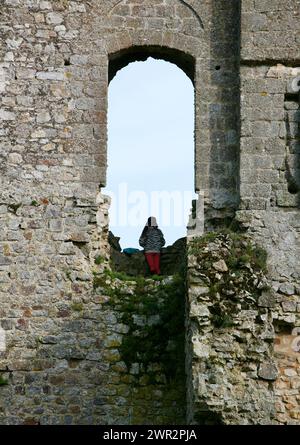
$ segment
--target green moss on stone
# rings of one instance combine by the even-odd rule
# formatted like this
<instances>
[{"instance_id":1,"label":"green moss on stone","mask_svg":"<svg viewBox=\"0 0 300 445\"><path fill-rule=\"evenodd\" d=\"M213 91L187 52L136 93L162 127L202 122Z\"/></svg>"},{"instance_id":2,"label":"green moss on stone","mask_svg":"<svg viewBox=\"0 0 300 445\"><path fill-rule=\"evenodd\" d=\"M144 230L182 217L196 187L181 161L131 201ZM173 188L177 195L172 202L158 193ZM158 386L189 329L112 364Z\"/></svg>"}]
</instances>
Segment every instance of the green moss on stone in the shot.
<instances>
[{"instance_id":1,"label":"green moss on stone","mask_svg":"<svg viewBox=\"0 0 300 445\"><path fill-rule=\"evenodd\" d=\"M103 257L99 255L99 257L98 255L95 259L95 263L96 265L100 265L104 263L105 262L105 258L103 258Z\"/></svg>"},{"instance_id":2,"label":"green moss on stone","mask_svg":"<svg viewBox=\"0 0 300 445\"><path fill-rule=\"evenodd\" d=\"M129 281L126 275L118 273L113 273L109 271L100 276L96 276L96 287L102 287L103 292L110 296L107 304L113 308L118 315L119 321L129 327L129 332L123 336L123 340L119 349L122 361L126 363L128 370L133 363L141 363L145 373L152 363L161 363L163 372L169 380L179 374L184 377L184 338L185 334L184 325L185 293L186 293L184 277L179 275L164 280L162 276L154 280L142 277L130 278L130 282L135 286L134 293L126 294L126 290L119 287L112 289L111 285L106 283L107 277L123 278L123 282Z\"/></svg>"},{"instance_id":3,"label":"green moss on stone","mask_svg":"<svg viewBox=\"0 0 300 445\"><path fill-rule=\"evenodd\" d=\"M17 211L22 205L22 203L10 203L12 204L8 204L8 208L13 211L13 213L17 214L16 213Z\"/></svg>"},{"instance_id":4,"label":"green moss on stone","mask_svg":"<svg viewBox=\"0 0 300 445\"><path fill-rule=\"evenodd\" d=\"M110 310L117 318L119 323L127 327L128 332L123 334L120 345L115 345L116 350L112 351L108 349L105 353L105 358L114 366L117 360L125 364L125 368L116 377L118 383L129 385L128 402L133 408L131 423L136 424L143 423L147 417L156 424L160 424L166 412L175 424L184 422L185 416L185 331L184 322L186 289L184 272L179 275L167 277L161 276L129 276L123 273L106 270L102 273L94 272L94 288L96 292L108 297L103 304L103 310ZM156 406L158 390L160 394L160 406ZM141 407L144 402L145 413L141 413ZM138 407L136 413L134 407Z\"/></svg>"},{"instance_id":5,"label":"green moss on stone","mask_svg":"<svg viewBox=\"0 0 300 445\"><path fill-rule=\"evenodd\" d=\"M209 242L213 241L218 237L218 233L214 232L207 232L206 234L200 237L196 237L192 240L190 241L189 246L189 254L192 255L196 255L201 253L202 248L206 246Z\"/></svg>"},{"instance_id":6,"label":"green moss on stone","mask_svg":"<svg viewBox=\"0 0 300 445\"><path fill-rule=\"evenodd\" d=\"M249 262L254 270L261 270L265 271L266 269L267 254L265 250L258 246L252 244L247 236L244 232L235 232L226 227L218 232L207 232L204 236L195 238L189 243L189 254L194 255L201 255L203 251L203 247L207 247L208 243L215 241L219 238L220 240L227 241L231 244L230 251L227 260L232 268L238 268L245 263Z\"/></svg>"},{"instance_id":7,"label":"green moss on stone","mask_svg":"<svg viewBox=\"0 0 300 445\"><path fill-rule=\"evenodd\" d=\"M241 305L243 309L248 309L261 294L262 290L266 288L264 281L264 275L267 269L267 254L265 250L253 243L245 233L241 232L233 232L229 229L225 229L218 232L212 232L204 235L203 237L192 240L189 250L190 254L195 256L202 273L206 276L209 284L209 293L212 305L209 308L212 315L212 321L216 328L228 328L234 326L234 318L238 311L237 300ZM215 270L214 265L220 259L224 259L228 270L220 273ZM260 286L256 285L259 281Z\"/></svg>"},{"instance_id":8,"label":"green moss on stone","mask_svg":"<svg viewBox=\"0 0 300 445\"><path fill-rule=\"evenodd\" d=\"M71 273L73 273L69 270L67 270L66 269L65 274L68 280L71 280Z\"/></svg>"},{"instance_id":9,"label":"green moss on stone","mask_svg":"<svg viewBox=\"0 0 300 445\"><path fill-rule=\"evenodd\" d=\"M9 383L1 374L0 376L0 386L5 386L9 384Z\"/></svg>"},{"instance_id":10,"label":"green moss on stone","mask_svg":"<svg viewBox=\"0 0 300 445\"><path fill-rule=\"evenodd\" d=\"M77 312L81 312L83 309L83 304L81 303L74 303L72 306L72 310Z\"/></svg>"}]
</instances>

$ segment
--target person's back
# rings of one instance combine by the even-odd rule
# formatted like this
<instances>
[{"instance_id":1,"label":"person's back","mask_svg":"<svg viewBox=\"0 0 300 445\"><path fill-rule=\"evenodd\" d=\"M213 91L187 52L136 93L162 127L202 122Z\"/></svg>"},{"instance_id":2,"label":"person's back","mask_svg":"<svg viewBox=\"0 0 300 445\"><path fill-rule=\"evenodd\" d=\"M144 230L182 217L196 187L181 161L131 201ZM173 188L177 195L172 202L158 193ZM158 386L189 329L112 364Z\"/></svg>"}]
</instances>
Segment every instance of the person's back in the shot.
<instances>
[{"instance_id":1,"label":"person's back","mask_svg":"<svg viewBox=\"0 0 300 445\"><path fill-rule=\"evenodd\" d=\"M149 217L146 225L141 235L139 240L139 244L144 248L145 254L146 259L150 269L151 273L160 274L160 253L161 249L165 244L164 237L162 231L158 228L157 223L155 217Z\"/></svg>"},{"instance_id":2,"label":"person's back","mask_svg":"<svg viewBox=\"0 0 300 445\"><path fill-rule=\"evenodd\" d=\"M164 246L165 242L163 234L161 230L156 227L149 227L146 233L143 238L141 236L140 241L140 245L144 248L145 252L160 252L161 248Z\"/></svg>"}]
</instances>

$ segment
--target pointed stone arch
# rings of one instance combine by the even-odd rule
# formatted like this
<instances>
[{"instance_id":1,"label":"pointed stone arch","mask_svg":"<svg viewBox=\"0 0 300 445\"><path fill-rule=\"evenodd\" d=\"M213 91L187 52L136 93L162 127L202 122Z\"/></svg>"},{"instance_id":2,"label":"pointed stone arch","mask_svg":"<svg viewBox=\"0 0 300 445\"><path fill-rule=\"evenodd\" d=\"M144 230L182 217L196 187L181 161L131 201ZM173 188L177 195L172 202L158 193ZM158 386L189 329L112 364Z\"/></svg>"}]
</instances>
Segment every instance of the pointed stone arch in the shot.
<instances>
[{"instance_id":1,"label":"pointed stone arch","mask_svg":"<svg viewBox=\"0 0 300 445\"><path fill-rule=\"evenodd\" d=\"M175 64L184 71L193 82L195 90L195 192L204 196L206 209L211 206L221 213L224 208L234 209L237 205L239 189L238 180L238 111L239 107L238 78L235 69L237 53L232 50L236 38L235 17L235 6L228 9L210 9L206 3L192 0L157 1L145 0L138 2L131 0L113 0L100 7L104 13L100 18L96 13L93 17L92 27L93 31L93 71L102 82L103 88L101 98L95 85L95 94L101 102L101 120L95 120L95 134L99 140L97 153L99 158L98 175L100 187L106 187L107 146L107 129L106 125L107 107L107 86L117 71L133 61L144 60L150 56L163 59ZM216 41L215 33L224 14L227 20L232 26L224 38L221 30L217 49L211 43ZM169 26L170 14L166 7L171 5L179 20L174 20L174 26ZM197 16L204 19L204 26L200 26ZM181 24L185 19L188 26L184 29ZM212 29L212 19L216 26ZM152 7L153 15L149 13Z\"/></svg>"},{"instance_id":2,"label":"pointed stone arch","mask_svg":"<svg viewBox=\"0 0 300 445\"><path fill-rule=\"evenodd\" d=\"M149 57L156 59L161 59L175 64L189 77L194 85L195 79L195 58L189 54L177 49L164 46L148 45L143 46L132 46L129 48L122 49L109 55L109 83L118 71L130 63L136 61L145 61Z\"/></svg>"},{"instance_id":3,"label":"pointed stone arch","mask_svg":"<svg viewBox=\"0 0 300 445\"><path fill-rule=\"evenodd\" d=\"M202 118L200 98L199 91L202 91L201 79L197 73L197 65L199 70L199 66L206 50L206 45L194 45L195 39L190 37L169 32L154 32L150 33L146 31L139 33L120 32L111 35L106 42L107 61L108 83L112 80L116 73L130 63L136 61L141 61L145 60L149 57L160 59L173 63L183 70L192 82L195 88L195 126L203 128L205 124ZM203 163L198 163L199 153L203 139L201 132L195 130L195 143L194 147L195 153L195 190L205 189L206 183L205 167ZM105 151L104 155L107 160L107 150L105 146ZM106 174L102 184L106 185ZM200 168L204 169L200 172Z\"/></svg>"}]
</instances>

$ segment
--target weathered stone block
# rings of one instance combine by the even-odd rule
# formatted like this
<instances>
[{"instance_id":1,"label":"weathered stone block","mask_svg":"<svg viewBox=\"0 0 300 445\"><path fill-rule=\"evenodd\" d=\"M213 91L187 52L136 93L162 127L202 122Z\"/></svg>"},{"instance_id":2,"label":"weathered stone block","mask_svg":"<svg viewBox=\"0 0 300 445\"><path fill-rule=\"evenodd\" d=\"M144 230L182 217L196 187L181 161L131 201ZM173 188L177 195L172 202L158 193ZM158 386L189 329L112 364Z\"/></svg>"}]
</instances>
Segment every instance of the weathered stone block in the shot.
<instances>
[{"instance_id":1,"label":"weathered stone block","mask_svg":"<svg viewBox=\"0 0 300 445\"><path fill-rule=\"evenodd\" d=\"M64 74L63 72L47 71L49 72L38 72L36 75L37 79L53 81L61 81L65 79Z\"/></svg>"},{"instance_id":2,"label":"weathered stone block","mask_svg":"<svg viewBox=\"0 0 300 445\"><path fill-rule=\"evenodd\" d=\"M64 16L62 14L55 12L51 12L46 15L46 21L49 25L50 24L56 25L62 23L64 20Z\"/></svg>"},{"instance_id":3,"label":"weathered stone block","mask_svg":"<svg viewBox=\"0 0 300 445\"><path fill-rule=\"evenodd\" d=\"M258 371L258 376L263 379L266 380L272 380L270 381L276 380L276 379L278 375L278 370L274 362L265 362L261 364L260 365Z\"/></svg>"},{"instance_id":4,"label":"weathered stone block","mask_svg":"<svg viewBox=\"0 0 300 445\"><path fill-rule=\"evenodd\" d=\"M284 283L279 286L279 292L286 295L293 295L295 291L294 285L293 285L290 283Z\"/></svg>"},{"instance_id":5,"label":"weathered stone block","mask_svg":"<svg viewBox=\"0 0 300 445\"><path fill-rule=\"evenodd\" d=\"M271 308L275 307L276 305L276 299L275 295L271 292L269 291L265 291L267 292L263 292L261 296L259 297L258 302L258 306L262 307Z\"/></svg>"},{"instance_id":6,"label":"weathered stone block","mask_svg":"<svg viewBox=\"0 0 300 445\"><path fill-rule=\"evenodd\" d=\"M9 111L2 109L0 111L0 119L4 121L12 121L16 120L16 114L10 111Z\"/></svg>"},{"instance_id":7,"label":"weathered stone block","mask_svg":"<svg viewBox=\"0 0 300 445\"><path fill-rule=\"evenodd\" d=\"M0 423L51 424L126 424L138 419L139 423L184 423L184 376L172 391L165 393L166 376L158 363L150 363L147 374L145 364L138 362L138 372L130 374L119 350L131 346L122 341L127 338L139 339L140 329L155 330L166 313L147 300L154 313L144 318L137 314L137 329L132 336L130 307L120 320L120 308L112 308L118 279L112 280L108 295L97 295L93 288L93 272L101 273L109 262L107 239L109 203L95 200L100 188L106 181L106 141L108 76L135 58L154 56L176 63L187 73L195 85L195 166L196 188L204 191L206 225L209 231L230 222L237 208L246 209L248 235L268 251L268 271L278 290L284 280L296 290L299 285L299 196L289 192L287 167L294 179L298 176L298 102L290 84L300 73L296 66L298 45L296 0L242 0L242 26L238 2L219 0L216 8L212 1L146 0L139 7L135 1L83 2L77 1L5 0L0 10L5 19L2 60L0 64L1 122L0 252L1 324L6 328L9 348L1 359L1 369L21 370L12 372L9 385L0 386L1 411ZM212 267L220 258L211 259L208 277L198 276L197 262L190 265L188 273L197 272L189 281L192 313L186 320L189 338L195 338L195 354L187 352L186 361L191 383L188 394L188 423L193 423L196 404L204 422L209 418L216 423L272 423L274 402L268 380L275 373L270 369L260 370L264 377L257 379L257 363L272 355L272 318L277 329L290 330L299 323L299 302L286 290L276 303L261 291L259 278L252 278L258 287L252 296L247 284L235 292L231 287L239 277L230 274L232 264L245 262L250 251L241 249L223 264L221 272ZM298 376L283 373L282 388L275 393L278 413L275 420L282 423L297 422ZM281 370L297 369L298 336L292 335L281 341L286 353L276 358ZM38 405L27 415L29 398ZM95 264L94 259L100 252L105 264ZM135 296L130 284L123 284L128 295ZM239 41L241 41L241 59L250 63L240 64ZM225 286L218 286L223 279L229 279Z\"/></svg>"}]
</instances>

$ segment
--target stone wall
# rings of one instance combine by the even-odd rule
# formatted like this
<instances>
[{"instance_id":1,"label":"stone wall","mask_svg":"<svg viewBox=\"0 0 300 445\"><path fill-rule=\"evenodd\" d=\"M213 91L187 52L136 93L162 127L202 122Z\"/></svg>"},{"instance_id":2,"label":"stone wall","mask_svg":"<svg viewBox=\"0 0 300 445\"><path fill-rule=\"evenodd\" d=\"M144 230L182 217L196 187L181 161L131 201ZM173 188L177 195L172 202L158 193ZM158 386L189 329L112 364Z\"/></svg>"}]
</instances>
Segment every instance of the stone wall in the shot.
<instances>
[{"instance_id":1,"label":"stone wall","mask_svg":"<svg viewBox=\"0 0 300 445\"><path fill-rule=\"evenodd\" d=\"M86 201L67 201L62 209L45 199L3 209L1 216L2 236L9 240L2 244L1 279L1 326L5 331L6 350L0 352L0 424L96 424L183 423L185 418L185 391L183 363L184 329L183 325L185 289L183 280L170 277L165 282L140 279L111 273L109 268L108 221L107 216L108 202L99 195L96 206L89 207ZM160 356L168 359L168 364L160 362ZM136 337L141 339L139 345L133 344ZM147 347L138 354L144 343ZM87 207L90 213L86 220Z\"/></svg>"},{"instance_id":2,"label":"stone wall","mask_svg":"<svg viewBox=\"0 0 300 445\"><path fill-rule=\"evenodd\" d=\"M220 235L212 233L188 243L189 287L187 334L187 362L189 419L200 423L269 424L299 424L299 328L300 324L299 247L299 225L298 210L284 214L280 212L243 211L237 212L237 220L245 233ZM249 245L259 246L258 251L259 264L256 264L256 255ZM265 258L265 267L261 260Z\"/></svg>"},{"instance_id":3,"label":"stone wall","mask_svg":"<svg viewBox=\"0 0 300 445\"><path fill-rule=\"evenodd\" d=\"M300 5L298 1L246 1L242 1L241 35L241 210L237 216L247 227L253 238L268 251L269 278L274 294L274 306L272 310L273 324L276 332L274 355L280 374L275 386L276 410L276 421L282 423L299 423L299 386L298 328L300 323L299 308L299 198L300 172L299 155L300 151L299 140L299 23Z\"/></svg>"},{"instance_id":4,"label":"stone wall","mask_svg":"<svg viewBox=\"0 0 300 445\"><path fill-rule=\"evenodd\" d=\"M275 357L279 366L279 377L275 384L275 394L277 403L275 405L277 420L282 423L295 424L299 424L299 407L300 403L299 396L300 381L299 364L299 344L300 340L299 333L299 327L292 329L288 325L286 330L277 334L275 341ZM285 304L294 304L296 299L287 299L285 296Z\"/></svg>"},{"instance_id":5,"label":"stone wall","mask_svg":"<svg viewBox=\"0 0 300 445\"><path fill-rule=\"evenodd\" d=\"M35 194L35 200L25 199L18 205L2 205L1 222L1 307L0 311L1 325L6 334L6 350L1 353L0 369L2 377L8 384L1 387L1 406L0 411L1 423L10 424L35 423L48 424L67 423L96 423L93 410L98 385L101 380L102 363L99 359L99 346L110 322L101 318L93 297L93 256L107 256L105 237L107 230L107 203L99 200L100 212L97 203L73 198L68 199L42 198ZM106 220L100 223L106 212ZM84 358L84 366L79 365ZM97 228L97 219L99 223L99 232Z\"/></svg>"},{"instance_id":6,"label":"stone wall","mask_svg":"<svg viewBox=\"0 0 300 445\"><path fill-rule=\"evenodd\" d=\"M104 346L106 350L103 357L106 364L105 381L107 386L98 389L104 396L98 404L102 405L100 421L107 423L136 424L184 424L186 420L186 398L184 356L184 342L185 338L184 321L184 310L186 290L184 276L176 275L154 280L142 276L133 278L123 274L109 273L95 275L94 286L98 301L102 303L102 318L110 321L105 333Z\"/></svg>"},{"instance_id":7,"label":"stone wall","mask_svg":"<svg viewBox=\"0 0 300 445\"><path fill-rule=\"evenodd\" d=\"M299 414L300 408L296 378L300 371L299 366L299 355L297 351L298 331L300 324L300 285L299 244L300 223L298 209L287 211L258 211L254 212L244 211L238 212L237 217L247 229L251 238L265 248L268 253L268 278L273 294L272 322L275 330L274 358L282 376L277 381L275 386L276 406L276 421L282 423L299 423ZM295 371L290 371L291 367Z\"/></svg>"},{"instance_id":8,"label":"stone wall","mask_svg":"<svg viewBox=\"0 0 300 445\"><path fill-rule=\"evenodd\" d=\"M254 245L246 235L226 232L222 234L209 234L189 242L188 280L189 286L187 328L187 344L189 348L187 353L188 397L188 422L204 424L269 424L274 420L275 408L273 382L277 379L278 372L273 355L274 328L272 322L272 310L274 303L272 291L264 274L266 257L264 250Z\"/></svg>"},{"instance_id":9,"label":"stone wall","mask_svg":"<svg viewBox=\"0 0 300 445\"><path fill-rule=\"evenodd\" d=\"M112 244L110 252L110 256L113 270L125 273L132 276L139 275L151 275L145 257L144 252L142 251L129 255L119 251ZM186 238L181 238L172 245L166 247L161 250L161 255L160 262L162 275L168 275L181 274L185 270L186 262Z\"/></svg>"},{"instance_id":10,"label":"stone wall","mask_svg":"<svg viewBox=\"0 0 300 445\"><path fill-rule=\"evenodd\" d=\"M300 324L299 309L299 287L300 279L299 258L300 254L299 237L299 199L300 195L299 132L299 22L300 4L298 0L284 2L280 0L274 2L245 0L242 4L241 33L241 168L240 172L241 184L241 210L237 216L248 230L252 238L268 251L268 277L274 293L273 323L276 334L274 356L281 374L275 386L276 410L276 421L282 423L299 423L299 398L297 392L299 365L297 350L297 330Z\"/></svg>"},{"instance_id":11,"label":"stone wall","mask_svg":"<svg viewBox=\"0 0 300 445\"><path fill-rule=\"evenodd\" d=\"M287 61L290 63L299 62L299 23L300 5L299 0L242 0L242 24L241 28L242 34L242 47L241 54L243 60L252 61L264 61L268 60L281 61Z\"/></svg>"},{"instance_id":12,"label":"stone wall","mask_svg":"<svg viewBox=\"0 0 300 445\"><path fill-rule=\"evenodd\" d=\"M188 421L231 423L299 423L298 366L299 290L299 40L297 30L300 1L212 0L142 0L89 0L3 0L1 4L0 89L1 98L0 157L0 321L6 335L6 351L0 351L0 423L130 423L134 419L127 416L144 406L145 419L157 423L152 402L147 404L140 392L134 401L127 394L135 374L124 372L127 388L113 388L111 394L105 394L107 377L116 387L125 368L113 344L123 342L122 311L107 306L107 295L94 293L94 276L109 268L108 219L109 202L100 192L106 181L107 151L107 94L109 81L116 72L132 60L145 60L149 55L175 63L186 72L195 85L195 189L204 197L206 230L223 225L236 216L252 240L268 252L268 281L273 292L272 307L257 306L252 300L243 312L247 320L234 316L236 329L251 339L261 335L271 324L275 330L275 353L270 338L258 338L262 353L254 351L250 362L242 365L243 354L249 353L247 343L239 343L238 336L217 329L207 314L191 313L186 322L188 332L196 332L196 345L200 334L223 367L230 362L233 370L218 388L221 372L217 362L210 373L208 385L203 386L205 356L193 364L193 334L187 337L186 352L188 383ZM183 411L178 408L184 382L183 378L180 391L172 394L165 388L148 390L157 404L160 420L182 419ZM272 357L280 373L275 385L255 375L255 366ZM248 401L246 412L240 405L240 393L232 397L228 392L236 377ZM198 266L190 256L196 279L208 279L200 276L198 268L206 270L200 257ZM222 392L224 405L216 405L215 388ZM228 341L232 351L220 350L220 343ZM197 297L210 307L209 298L204 294Z\"/></svg>"},{"instance_id":13,"label":"stone wall","mask_svg":"<svg viewBox=\"0 0 300 445\"><path fill-rule=\"evenodd\" d=\"M99 184L104 185L106 180L106 136L108 72L113 63L119 69L130 61L151 56L165 59L178 64L194 82L196 98L195 111L196 122L195 141L195 181L197 190L205 190L207 200L217 208L236 206L238 194L236 178L238 170L239 98L238 58L239 54L239 3L234 0L227 1L185 2L178 0L144 1L142 6L132 1L104 1L94 0L87 3L80 1L5 0L2 8L1 47L1 87L4 97L2 114L3 124L2 134L3 142L1 167L5 175L1 180L10 182L9 188L14 197L18 188L31 190L32 182L46 194L72 195L72 193L95 197ZM57 188L52 187L54 176Z\"/></svg>"},{"instance_id":14,"label":"stone wall","mask_svg":"<svg viewBox=\"0 0 300 445\"><path fill-rule=\"evenodd\" d=\"M245 235L230 234L222 237L212 233L189 243L189 314L187 328L187 359L189 419L203 423L271 424L299 424L300 401L299 396L299 328L300 324L299 221L297 209L283 213L279 211L240 211L235 215ZM249 242L266 250L266 261L265 272L261 276L261 263L257 273L247 246ZM221 311L217 315L224 317L223 326L217 326L214 319L216 300ZM236 236L241 244L240 248L233 248Z\"/></svg>"},{"instance_id":15,"label":"stone wall","mask_svg":"<svg viewBox=\"0 0 300 445\"><path fill-rule=\"evenodd\" d=\"M294 68L280 64L276 65L260 65L251 67L241 66L241 86L242 90L241 111L242 124L241 143L241 208L263 210L276 207L298 207L299 203L300 180L299 157L299 124L300 120L299 113L299 89L295 83L300 72L300 68Z\"/></svg>"},{"instance_id":16,"label":"stone wall","mask_svg":"<svg viewBox=\"0 0 300 445\"><path fill-rule=\"evenodd\" d=\"M115 274L100 266L95 266L92 278L87 276L78 278L69 270L65 270L63 280L69 283L70 293L56 301L49 295L47 304L40 301L32 302L28 288L26 303L15 297L13 305L1 307L1 313L7 316L2 325L6 332L8 351L1 356L1 386L0 424L180 424L185 422L184 323L185 284L181 277L170 277L158 281ZM93 291L87 293L88 284L92 284ZM72 255L65 253L70 261Z\"/></svg>"}]
</instances>

